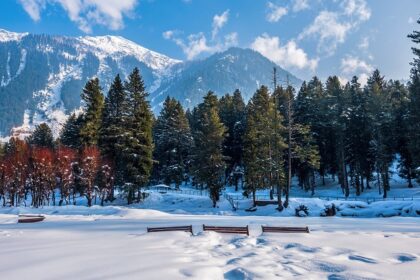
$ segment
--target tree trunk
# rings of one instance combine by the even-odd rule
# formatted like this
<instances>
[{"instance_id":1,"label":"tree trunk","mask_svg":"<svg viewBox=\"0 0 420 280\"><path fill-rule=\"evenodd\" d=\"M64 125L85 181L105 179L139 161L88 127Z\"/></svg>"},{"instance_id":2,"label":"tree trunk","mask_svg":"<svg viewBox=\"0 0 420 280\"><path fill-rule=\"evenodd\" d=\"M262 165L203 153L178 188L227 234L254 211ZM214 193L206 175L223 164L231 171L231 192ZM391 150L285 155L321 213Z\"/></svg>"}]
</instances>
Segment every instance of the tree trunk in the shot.
<instances>
[{"instance_id":1,"label":"tree trunk","mask_svg":"<svg viewBox=\"0 0 420 280\"><path fill-rule=\"evenodd\" d=\"M408 170L407 178L408 182L408 188L413 188L412 180L411 167L409 167Z\"/></svg>"}]
</instances>

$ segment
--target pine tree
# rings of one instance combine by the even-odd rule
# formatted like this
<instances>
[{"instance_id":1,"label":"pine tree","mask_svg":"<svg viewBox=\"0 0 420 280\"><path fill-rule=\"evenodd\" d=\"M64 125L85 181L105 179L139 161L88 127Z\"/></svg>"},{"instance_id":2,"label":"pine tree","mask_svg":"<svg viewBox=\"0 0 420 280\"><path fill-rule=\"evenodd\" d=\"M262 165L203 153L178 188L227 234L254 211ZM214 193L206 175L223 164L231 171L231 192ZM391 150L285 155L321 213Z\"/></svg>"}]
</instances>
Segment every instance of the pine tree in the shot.
<instances>
[{"instance_id":1,"label":"pine tree","mask_svg":"<svg viewBox=\"0 0 420 280\"><path fill-rule=\"evenodd\" d=\"M389 169L394 157L392 146L392 129L391 127L392 123L390 101L386 87L386 83L383 76L381 76L379 71L375 70L369 79L366 87L370 95L370 104L372 137L371 146L371 150L375 157L375 167L377 175L377 180L379 191L383 190L383 196L385 199L390 188L389 181Z\"/></svg>"},{"instance_id":2,"label":"pine tree","mask_svg":"<svg viewBox=\"0 0 420 280\"><path fill-rule=\"evenodd\" d=\"M323 86L320 80L316 76L307 84L303 83L297 96L294 107L294 119L300 131L297 135L301 143L296 142L296 157L300 159L296 164L297 172L300 185L307 191L311 190L313 196L315 189L315 173L321 165L319 164L320 158L318 154L325 155L327 148L325 146L326 142L324 139L327 134L325 128L324 120L321 115L324 96ZM323 162L323 167L321 175L324 175L325 165Z\"/></svg>"},{"instance_id":3,"label":"pine tree","mask_svg":"<svg viewBox=\"0 0 420 280\"><path fill-rule=\"evenodd\" d=\"M31 136L28 137L27 142L31 145L39 147L53 148L54 144L54 141L52 132L49 126L45 123L41 123L41 124L36 126L34 131Z\"/></svg>"},{"instance_id":4,"label":"pine tree","mask_svg":"<svg viewBox=\"0 0 420 280\"><path fill-rule=\"evenodd\" d=\"M330 120L329 125L334 133L331 136L334 141L332 141L335 154L331 154L331 158L335 159L336 164L334 164L334 160L331 161L332 170L336 170L338 174L338 179L345 197L348 197L350 193L347 170L346 158L347 158L345 146L346 146L346 136L349 114L348 109L349 97L346 95L347 91L344 91L337 76L328 77L326 84L326 95L328 99L328 105L330 109L328 116ZM345 88L350 88L349 83Z\"/></svg>"},{"instance_id":5,"label":"pine tree","mask_svg":"<svg viewBox=\"0 0 420 280\"><path fill-rule=\"evenodd\" d=\"M154 149L152 132L153 122L153 115L151 111L149 103L147 100L148 93L145 91L145 87L138 68L135 68L128 78L124 86L128 94L129 106L127 112L127 119L125 123L126 130L124 134L124 147L122 153L122 158L125 164L125 176L126 180L125 190L127 194L127 199L129 204L133 202L137 193L137 201L140 201L141 189L147 185L153 164L153 149Z\"/></svg>"},{"instance_id":6,"label":"pine tree","mask_svg":"<svg viewBox=\"0 0 420 280\"><path fill-rule=\"evenodd\" d=\"M127 113L129 108L128 105L128 95L124 88L124 87L119 75L117 75L110 87L107 97L106 96L102 117L101 127L99 135L99 145L102 155L110 161L110 164L115 173L116 183L119 184L124 184L124 170L125 166L122 157L122 152L124 148L124 134L126 130L125 122L128 118ZM111 190L109 199L113 200L113 190Z\"/></svg>"},{"instance_id":7,"label":"pine tree","mask_svg":"<svg viewBox=\"0 0 420 280\"><path fill-rule=\"evenodd\" d=\"M193 132L194 146L192 157L193 161L192 166L192 173L197 183L208 188L209 192L214 208L219 199L220 191L223 185L223 176L225 165L222 153L222 146L226 129L219 118L218 101L216 96L213 92L209 92L204 98L203 103L199 104L197 110L193 110L196 117L196 126Z\"/></svg>"},{"instance_id":8,"label":"pine tree","mask_svg":"<svg viewBox=\"0 0 420 280\"><path fill-rule=\"evenodd\" d=\"M95 78L88 81L85 86L81 95L81 97L85 104L85 111L83 115L83 119L79 134L81 138L81 145L87 146L96 145L98 142L99 134L99 130L101 126L101 121L104 104L104 97L101 91L98 78Z\"/></svg>"},{"instance_id":9,"label":"pine tree","mask_svg":"<svg viewBox=\"0 0 420 280\"><path fill-rule=\"evenodd\" d=\"M189 154L189 150L192 144L192 138L190 129L187 118L180 102L173 98L167 97L163 105L163 108L155 124L154 128L155 158L157 162L156 166L158 178L168 185L173 183L178 187L182 183L187 167Z\"/></svg>"},{"instance_id":10,"label":"pine tree","mask_svg":"<svg viewBox=\"0 0 420 280\"><path fill-rule=\"evenodd\" d=\"M409 90L410 98L410 102L408 106L408 146L413 162L413 166L416 166L417 178L420 182L420 109L419 111L420 105L420 50L419 46L420 42L420 31L414 31L407 36L416 44L412 49L413 53L415 56L413 62L410 64L412 65L410 82L408 86ZM420 25L420 19L416 21Z\"/></svg>"},{"instance_id":11,"label":"pine tree","mask_svg":"<svg viewBox=\"0 0 420 280\"><path fill-rule=\"evenodd\" d=\"M348 123L347 128L346 161L348 162L350 171L350 181L352 185L356 190L356 195L360 195L364 188L364 182L363 184L364 177L370 178L370 175L366 176L366 171L371 172L372 168L372 162L369 147L371 140L371 136L369 124L368 108L368 102L367 95L360 87L357 77L353 77L353 78L348 89L349 101L348 110L349 108Z\"/></svg>"},{"instance_id":12,"label":"pine tree","mask_svg":"<svg viewBox=\"0 0 420 280\"><path fill-rule=\"evenodd\" d=\"M226 136L223 145L223 155L225 156L227 168L226 167L225 178L231 180L237 190L241 174L243 146L243 141L245 114L245 105L240 91L236 89L232 97L228 94L222 97L219 102L219 113L222 123L226 126L227 130Z\"/></svg>"},{"instance_id":13,"label":"pine tree","mask_svg":"<svg viewBox=\"0 0 420 280\"><path fill-rule=\"evenodd\" d=\"M258 189L270 188L274 186L277 188L278 196L278 209L282 211L283 205L281 200L282 186L284 179L284 174L282 158L283 152L286 146L282 137L284 130L282 123L282 118L275 105L275 99L270 96L267 87L262 86L256 92L249 102L247 107L246 122L246 127L244 139L244 158L246 185L246 189L248 193L252 193L254 206L256 202L255 195Z\"/></svg>"},{"instance_id":14,"label":"pine tree","mask_svg":"<svg viewBox=\"0 0 420 280\"><path fill-rule=\"evenodd\" d=\"M289 197L293 172L297 174L301 181L305 181L310 175L309 173L314 169L319 168L319 159L318 148L312 136L309 125L300 124L295 121L295 114L294 89L291 85L285 89L279 87L275 90L274 95L277 100L277 106L284 119L283 124L285 128L284 138L287 146L285 152L286 186L284 192L286 196L283 206L287 208L289 203ZM314 186L312 186L312 192L314 192ZM292 167L297 170L292 171Z\"/></svg>"},{"instance_id":15,"label":"pine tree","mask_svg":"<svg viewBox=\"0 0 420 280\"><path fill-rule=\"evenodd\" d=\"M59 140L59 142L63 145L67 147L76 149L80 148L81 144L80 132L81 124L82 126L83 116L81 115L77 115L74 113L72 113L67 120L64 125L60 133Z\"/></svg>"},{"instance_id":16,"label":"pine tree","mask_svg":"<svg viewBox=\"0 0 420 280\"><path fill-rule=\"evenodd\" d=\"M412 156L409 149L409 125L410 123L408 119L409 105L410 104L409 93L406 87L398 81L393 81L391 80L388 85L389 95L391 99L392 121L393 149L399 156L398 160L399 164L399 175L402 177L407 179L409 188L413 187L412 179L415 179L415 168Z\"/></svg>"}]
</instances>

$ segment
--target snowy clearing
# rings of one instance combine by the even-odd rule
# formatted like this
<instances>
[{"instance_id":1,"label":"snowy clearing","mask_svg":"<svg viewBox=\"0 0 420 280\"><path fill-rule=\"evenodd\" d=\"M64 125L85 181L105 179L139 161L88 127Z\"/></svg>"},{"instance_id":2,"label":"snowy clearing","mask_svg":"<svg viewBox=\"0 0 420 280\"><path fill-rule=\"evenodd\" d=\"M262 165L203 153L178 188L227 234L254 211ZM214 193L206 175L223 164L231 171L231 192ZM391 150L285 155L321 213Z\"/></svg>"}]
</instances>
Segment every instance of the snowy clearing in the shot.
<instances>
[{"instance_id":1,"label":"snowy clearing","mask_svg":"<svg viewBox=\"0 0 420 280\"><path fill-rule=\"evenodd\" d=\"M0 257L0 271L3 279L54 279L243 279L416 279L420 271L420 219L406 217L361 219L336 217L330 218L309 218L249 216L195 215L170 214L154 210L134 209L119 207L94 207L90 209L83 207L57 207L55 211L48 211L44 222L32 224L16 224L17 215L0 214L0 246L2 250ZM250 225L250 236L202 232L202 224L232 226ZM309 226L312 233L261 234L261 225ZM146 233L146 226L170 226L193 225L194 236L184 232Z\"/></svg>"}]
</instances>

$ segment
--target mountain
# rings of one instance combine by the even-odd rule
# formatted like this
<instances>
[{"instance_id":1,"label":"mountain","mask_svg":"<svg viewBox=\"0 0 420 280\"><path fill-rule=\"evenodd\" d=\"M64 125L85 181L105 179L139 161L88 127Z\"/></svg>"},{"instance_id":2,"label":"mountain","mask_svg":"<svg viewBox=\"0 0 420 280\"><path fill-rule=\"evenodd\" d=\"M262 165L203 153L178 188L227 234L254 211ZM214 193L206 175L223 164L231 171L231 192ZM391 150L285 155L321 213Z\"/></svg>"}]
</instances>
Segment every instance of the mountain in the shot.
<instances>
[{"instance_id":1,"label":"mountain","mask_svg":"<svg viewBox=\"0 0 420 280\"><path fill-rule=\"evenodd\" d=\"M23 131L32 129L34 125L47 121L52 127L54 134L57 135L68 114L72 111L80 107L80 93L87 80L94 76L98 76L106 93L110 83L118 72L124 78L137 66L140 70L150 95L151 106L157 114L166 95L172 96L178 99L187 107L191 107L199 103L206 92L212 90L220 96L226 93L231 93L238 87L247 101L261 84L270 85L272 82L272 69L277 66L279 81L284 81L288 75L291 84L299 84L300 80L258 53L248 49L232 48L224 52L214 54L203 60L183 62L145 48L120 36L72 37L16 33L0 29L0 135L8 135L11 128L16 127L15 131Z\"/></svg>"},{"instance_id":2,"label":"mountain","mask_svg":"<svg viewBox=\"0 0 420 280\"><path fill-rule=\"evenodd\" d=\"M172 71L173 75L169 79L165 79L161 82L161 86L155 90L151 102L156 112L167 95L173 96L182 102L185 107L192 107L201 102L204 95L211 89L220 96L229 93L233 93L235 89L239 89L244 96L245 100L249 100L255 92L257 88L263 85L271 86L273 82L273 77L272 70L276 66L279 83L285 83L288 76L291 85L300 85L301 80L283 69L257 52L250 49L231 48L226 51L215 54L203 60L190 62L174 65Z\"/></svg>"}]
</instances>

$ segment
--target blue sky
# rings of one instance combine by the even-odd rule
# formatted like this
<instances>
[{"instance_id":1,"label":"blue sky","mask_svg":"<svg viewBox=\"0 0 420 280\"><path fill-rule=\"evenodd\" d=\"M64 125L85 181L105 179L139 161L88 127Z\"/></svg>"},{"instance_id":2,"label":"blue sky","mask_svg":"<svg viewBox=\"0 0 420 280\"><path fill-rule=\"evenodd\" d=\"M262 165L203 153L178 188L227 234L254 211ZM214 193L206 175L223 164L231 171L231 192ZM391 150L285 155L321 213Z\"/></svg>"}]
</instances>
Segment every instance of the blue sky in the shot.
<instances>
[{"instance_id":1,"label":"blue sky","mask_svg":"<svg viewBox=\"0 0 420 280\"><path fill-rule=\"evenodd\" d=\"M420 0L414 0L217 0L2 0L0 4L0 27L9 31L66 35L74 36L93 35L119 35L127 38L148 48L178 59L186 60L199 59L232 46L253 48L301 78L308 79L315 74L324 79L333 73L346 80L353 75L361 76L362 83L373 69L378 68L386 77L395 79L408 78L412 58L410 40L405 36L412 31L419 28L415 22L420 15Z\"/></svg>"}]
</instances>

